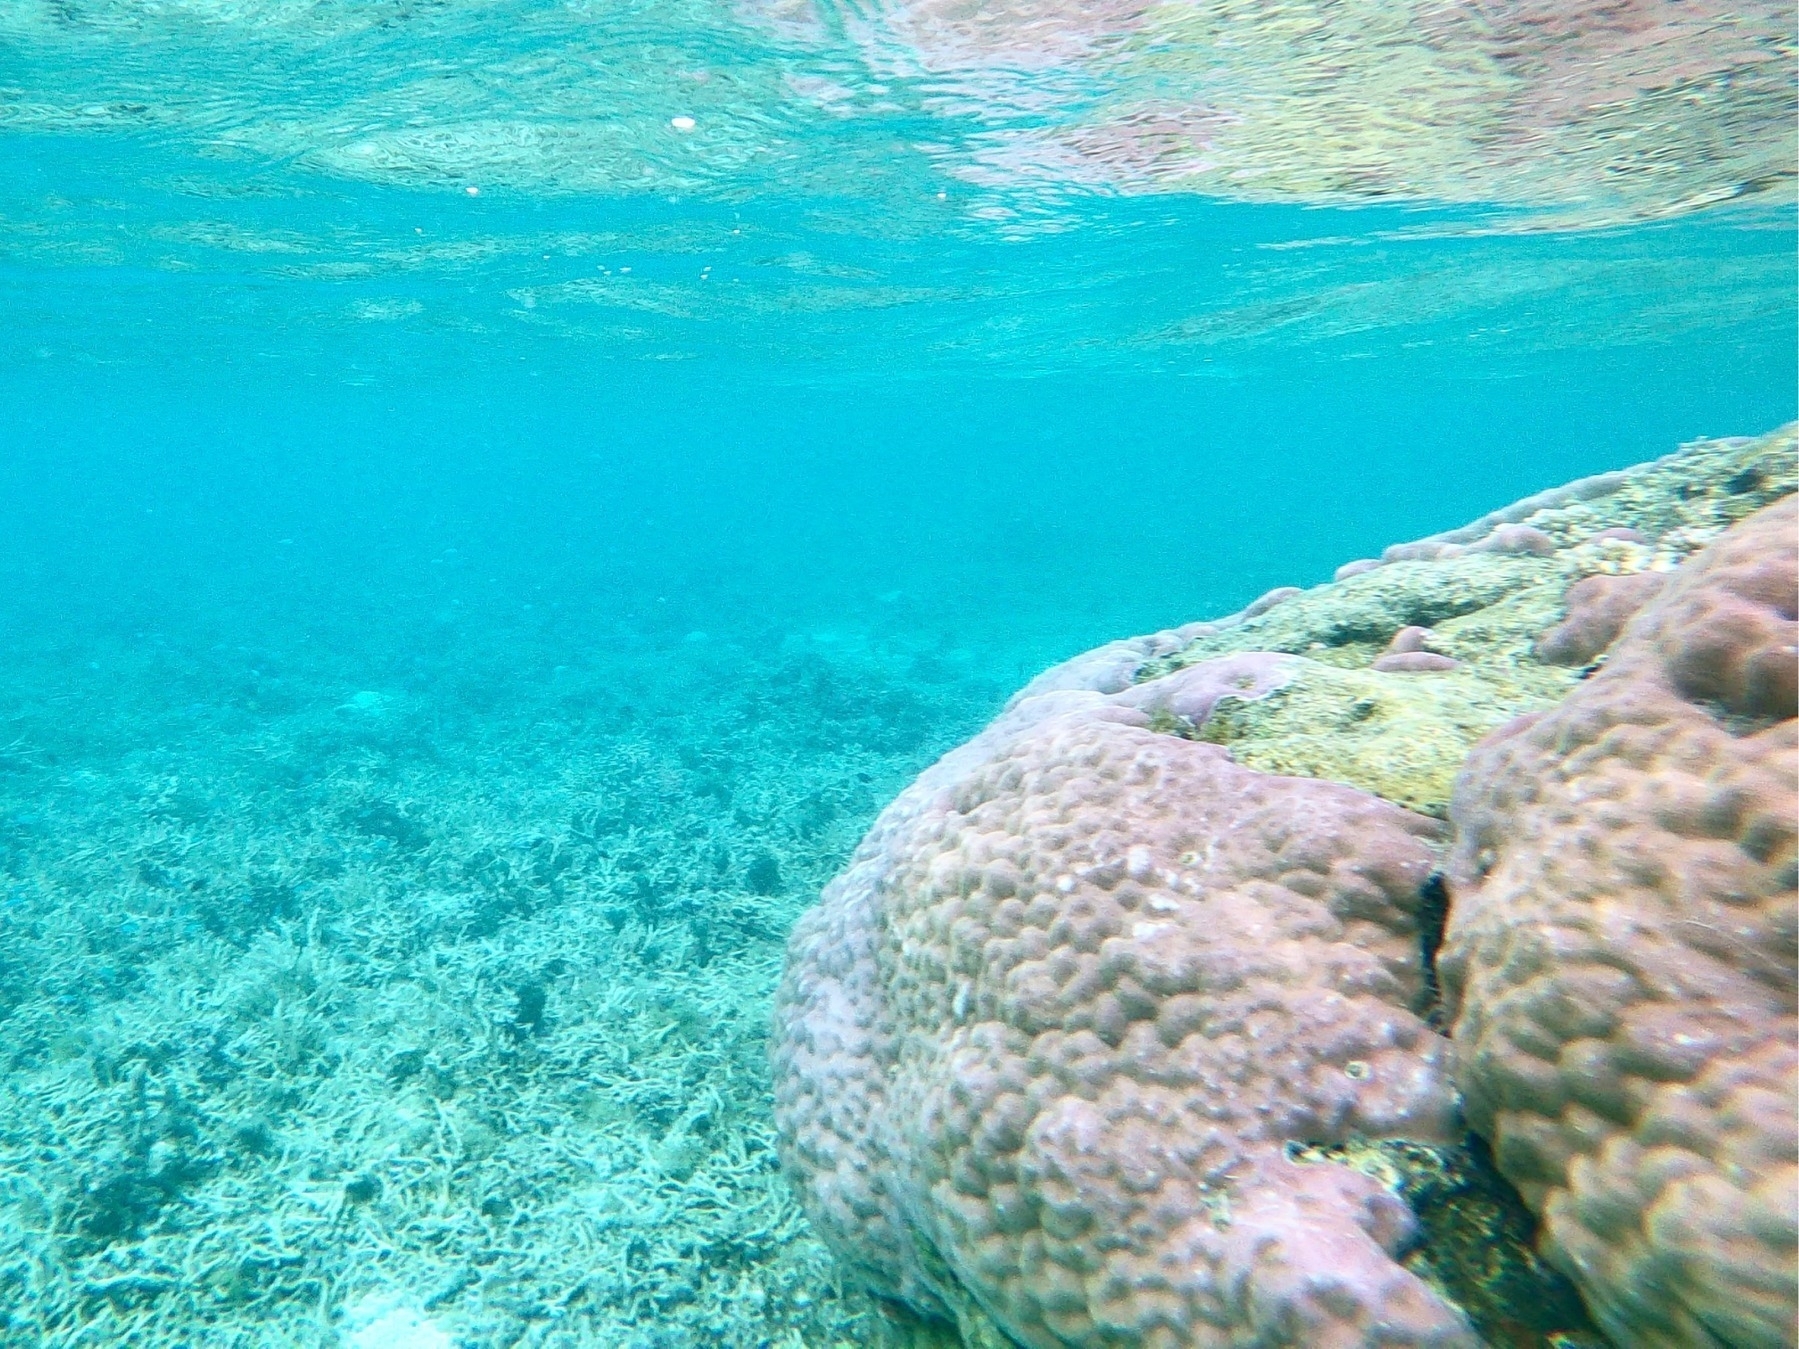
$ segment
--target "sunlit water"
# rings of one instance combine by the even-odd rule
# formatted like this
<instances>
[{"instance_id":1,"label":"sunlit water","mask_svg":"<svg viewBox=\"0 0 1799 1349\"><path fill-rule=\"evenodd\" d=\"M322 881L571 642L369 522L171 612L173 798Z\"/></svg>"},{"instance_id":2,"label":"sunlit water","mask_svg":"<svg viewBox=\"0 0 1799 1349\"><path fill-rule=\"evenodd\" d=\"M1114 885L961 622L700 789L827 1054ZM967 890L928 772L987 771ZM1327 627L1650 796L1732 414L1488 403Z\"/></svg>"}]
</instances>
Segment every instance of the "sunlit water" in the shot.
<instances>
[{"instance_id":1,"label":"sunlit water","mask_svg":"<svg viewBox=\"0 0 1799 1349\"><path fill-rule=\"evenodd\" d=\"M218 853L224 887L288 829L280 802L355 778L358 806L312 802L319 818L410 848L369 801L422 821L447 856L480 852L442 783L542 782L631 737L632 775L665 770L722 857L709 891L641 902L626 931L690 930L715 893L768 890L745 867L778 854L787 922L890 792L1043 664L1107 639L1207 616L1565 479L1667 452L1688 437L1761 432L1795 414L1790 15L1746 8L1701 23L1648 2L1571 46L1526 6L860 6L264 0L13 0L0 21L0 778L7 892L32 915L0 931L5 1053L40 1097L134 1025L194 996L196 951L217 940L225 963L357 910L339 870L222 935L168 884L168 854ZM121 1226L92 1216L108 1176L149 1157L143 1124L96 1123L63 1176L7 1190L4 1278L17 1342L91 1343L203 1324L223 1342L335 1342L355 1297L406 1298L437 1259L402 1222L342 1266L218 1295L93 1293L105 1267L169 1281L185 1203L229 1231L256 1187L350 1186L357 1158L313 1163L304 1182L227 1146ZM674 1265L649 1264L555 1322L476 1291L442 1298L444 1324L473 1344L527 1334L609 1345L652 1333L826 1343L865 1314L786 1229L684 1298L663 1295ZM745 1060L752 1064L779 923L744 937ZM514 1280L567 1261L567 1214L509 1246ZM629 825L652 870L696 849L656 809ZM492 802L502 827L556 838L580 812ZM299 1096L269 1113L272 1136L301 1138L331 1107ZM536 903L426 941L503 944ZM486 974L480 1024L506 1020L514 977ZM669 1166L661 1233L695 1222ZM203 1139L252 1108L201 1102ZM176 819L144 804L182 789L205 798ZM226 818L264 820L257 843L221 843ZM405 704L405 737L365 723ZM14 1103L17 1138L52 1127ZM750 780L776 804L745 816ZM293 774L255 778L258 754Z\"/></svg>"}]
</instances>

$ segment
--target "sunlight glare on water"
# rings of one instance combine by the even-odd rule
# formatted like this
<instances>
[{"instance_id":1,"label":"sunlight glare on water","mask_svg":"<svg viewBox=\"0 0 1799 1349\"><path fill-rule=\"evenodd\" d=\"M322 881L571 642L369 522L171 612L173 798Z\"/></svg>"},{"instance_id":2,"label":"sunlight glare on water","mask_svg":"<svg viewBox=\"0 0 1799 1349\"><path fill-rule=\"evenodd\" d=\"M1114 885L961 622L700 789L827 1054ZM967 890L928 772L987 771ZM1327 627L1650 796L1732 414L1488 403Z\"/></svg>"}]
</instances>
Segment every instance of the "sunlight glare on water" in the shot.
<instances>
[{"instance_id":1,"label":"sunlight glare on water","mask_svg":"<svg viewBox=\"0 0 1799 1349\"><path fill-rule=\"evenodd\" d=\"M1316 348L1352 331L1367 345L1480 342L1483 367L1529 351L1712 338L1781 312L1792 142L1783 10L1648 3L1575 17L1525 4L1059 5L608 4L21 1L3 14L7 256L70 271L185 278L180 307L247 308L246 286L276 286L311 328L367 324L490 332L506 343L572 339L597 356L680 356L980 365L1026 374L1077 361L1187 369L1249 345ZM842 351L850 336L887 343L856 361Z\"/></svg>"}]
</instances>

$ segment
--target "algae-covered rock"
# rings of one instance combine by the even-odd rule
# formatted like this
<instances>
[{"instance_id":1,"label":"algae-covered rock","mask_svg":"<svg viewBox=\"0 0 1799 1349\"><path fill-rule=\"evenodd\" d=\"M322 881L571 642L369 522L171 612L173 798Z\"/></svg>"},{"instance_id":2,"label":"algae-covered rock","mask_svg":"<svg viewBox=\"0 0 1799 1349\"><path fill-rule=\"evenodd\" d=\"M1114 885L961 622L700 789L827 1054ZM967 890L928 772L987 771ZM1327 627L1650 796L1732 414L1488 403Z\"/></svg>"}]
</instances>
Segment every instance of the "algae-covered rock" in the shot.
<instances>
[{"instance_id":1,"label":"algae-covered rock","mask_svg":"<svg viewBox=\"0 0 1799 1349\"><path fill-rule=\"evenodd\" d=\"M1198 738L1228 746L1237 762L1264 772L1341 781L1427 815L1445 817L1455 775L1472 744L1525 708L1552 703L1555 686L1575 682L1560 672L1496 679L1465 668L1444 672L1385 673L1369 669L1346 669L1304 659L1292 662L1288 683L1256 701L1221 702L1197 733Z\"/></svg>"},{"instance_id":2,"label":"algae-covered rock","mask_svg":"<svg viewBox=\"0 0 1799 1349\"><path fill-rule=\"evenodd\" d=\"M1196 634L1181 649L1142 666L1139 680L1230 651L1263 650L1310 654L1337 663L1356 663L1357 648L1384 646L1394 633L1409 625L1445 630L1448 622L1499 609L1479 625L1462 624L1469 634L1479 630L1492 655L1525 656L1545 617L1557 617L1566 586L1585 575L1671 570L1732 524L1799 488L1795 428L1786 427L1762 437L1698 441L1662 459L1540 493L1456 530L1386 549L1381 559L1347 564L1334 582L1286 596L1280 604L1181 629ZM1548 553L1533 552L1519 543L1520 528L1554 545ZM1517 639L1512 645L1496 640L1503 634Z\"/></svg>"},{"instance_id":3,"label":"algae-covered rock","mask_svg":"<svg viewBox=\"0 0 1799 1349\"><path fill-rule=\"evenodd\" d=\"M1204 662L1251 651L1300 655L1285 686L1264 699L1222 702L1196 736L1229 746L1238 761L1263 771L1344 782L1426 814L1443 817L1460 763L1479 739L1515 716L1550 708L1577 685L1584 671L1546 656L1540 640L1568 618L1568 594L1586 578L1669 572L1735 522L1799 486L1794 429L1789 427L1759 438L1700 441L1657 461L1540 493L1459 529L1385 550L1381 559L1349 564L1329 583L1302 592L1283 587L1234 616L1178 630L1191 637L1174 651L1161 642L1135 672L1140 686ZM1410 651L1451 658L1456 669L1375 669L1401 632ZM1388 667L1442 662L1386 660Z\"/></svg>"},{"instance_id":4,"label":"algae-covered rock","mask_svg":"<svg viewBox=\"0 0 1799 1349\"><path fill-rule=\"evenodd\" d=\"M1310 654L1342 652L1355 664L1367 664L1399 630L1412 626L1436 629L1448 620L1487 609L1512 596L1555 585L1561 574L1552 559L1482 555L1440 560L1403 559L1294 596L1277 607L1237 622L1223 620L1217 630L1204 634L1145 673L1160 673L1215 655L1244 650L1268 650Z\"/></svg>"}]
</instances>

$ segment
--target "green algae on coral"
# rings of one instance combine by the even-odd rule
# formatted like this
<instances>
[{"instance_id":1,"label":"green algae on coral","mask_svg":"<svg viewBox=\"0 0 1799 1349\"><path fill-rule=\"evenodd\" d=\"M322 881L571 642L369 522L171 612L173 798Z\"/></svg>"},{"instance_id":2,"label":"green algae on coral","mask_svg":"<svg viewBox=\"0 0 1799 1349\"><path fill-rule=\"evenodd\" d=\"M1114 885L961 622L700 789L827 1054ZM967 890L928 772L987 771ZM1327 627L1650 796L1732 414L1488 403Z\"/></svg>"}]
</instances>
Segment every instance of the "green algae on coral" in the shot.
<instances>
[{"instance_id":1,"label":"green algae on coral","mask_svg":"<svg viewBox=\"0 0 1799 1349\"><path fill-rule=\"evenodd\" d=\"M1488 680L1469 670L1399 674L1346 669L1302 659L1290 683L1257 701L1223 701L1197 734L1199 738L1229 746L1236 760L1259 771L1343 782L1425 814L1444 818L1455 776L1473 743L1520 712L1552 703L1551 680ZM1573 676L1556 670L1555 682L1572 684Z\"/></svg>"},{"instance_id":2,"label":"green algae on coral","mask_svg":"<svg viewBox=\"0 0 1799 1349\"><path fill-rule=\"evenodd\" d=\"M1534 653L1538 637L1563 617L1568 586L1588 575L1670 570L1735 522L1799 486L1793 426L1757 438L1698 441L1665 458L1540 494L1457 530L1396 548L1329 583L1292 595L1263 610L1205 625L1179 649L1144 664L1136 676L1139 683L1221 656L1255 650L1300 656L1288 685L1257 702L1224 700L1196 735L1227 746L1240 762L1263 771L1343 782L1431 816L1445 817L1453 781L1465 756L1483 736L1518 715L1551 707L1577 683L1578 672L1545 665ZM1460 662L1454 671L1387 672L1371 668L1396 633L1410 626L1430 629L1429 649ZM1504 550L1506 528L1527 531L1539 552Z\"/></svg>"}]
</instances>

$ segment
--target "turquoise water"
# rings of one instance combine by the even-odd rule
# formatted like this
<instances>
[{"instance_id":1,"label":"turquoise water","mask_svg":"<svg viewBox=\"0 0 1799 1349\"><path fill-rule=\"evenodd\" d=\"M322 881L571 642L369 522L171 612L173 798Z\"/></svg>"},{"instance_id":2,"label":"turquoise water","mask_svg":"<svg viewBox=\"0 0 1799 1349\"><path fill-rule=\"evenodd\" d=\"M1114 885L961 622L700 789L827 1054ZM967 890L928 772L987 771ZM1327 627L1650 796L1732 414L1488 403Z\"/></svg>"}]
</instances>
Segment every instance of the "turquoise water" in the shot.
<instances>
[{"instance_id":1,"label":"turquoise water","mask_svg":"<svg viewBox=\"0 0 1799 1349\"><path fill-rule=\"evenodd\" d=\"M1553 142L1526 138L1476 79L1421 109L1339 53L1276 98L1216 38L1226 7L1167 10L798 6L22 0L0 23L0 900L0 1331L11 1344L820 1344L873 1341L874 1311L832 1271L770 1167L762 1053L781 938L888 797L1042 666L1103 641L1207 616L1566 479L1658 455L1695 436L1759 433L1795 416L1795 244L1785 47L1738 54L1737 102L1657 104L1625 133L1596 113ZM1376 70L1417 55L1387 32ZM1267 26L1236 18L1251 56Z\"/></svg>"}]
</instances>

